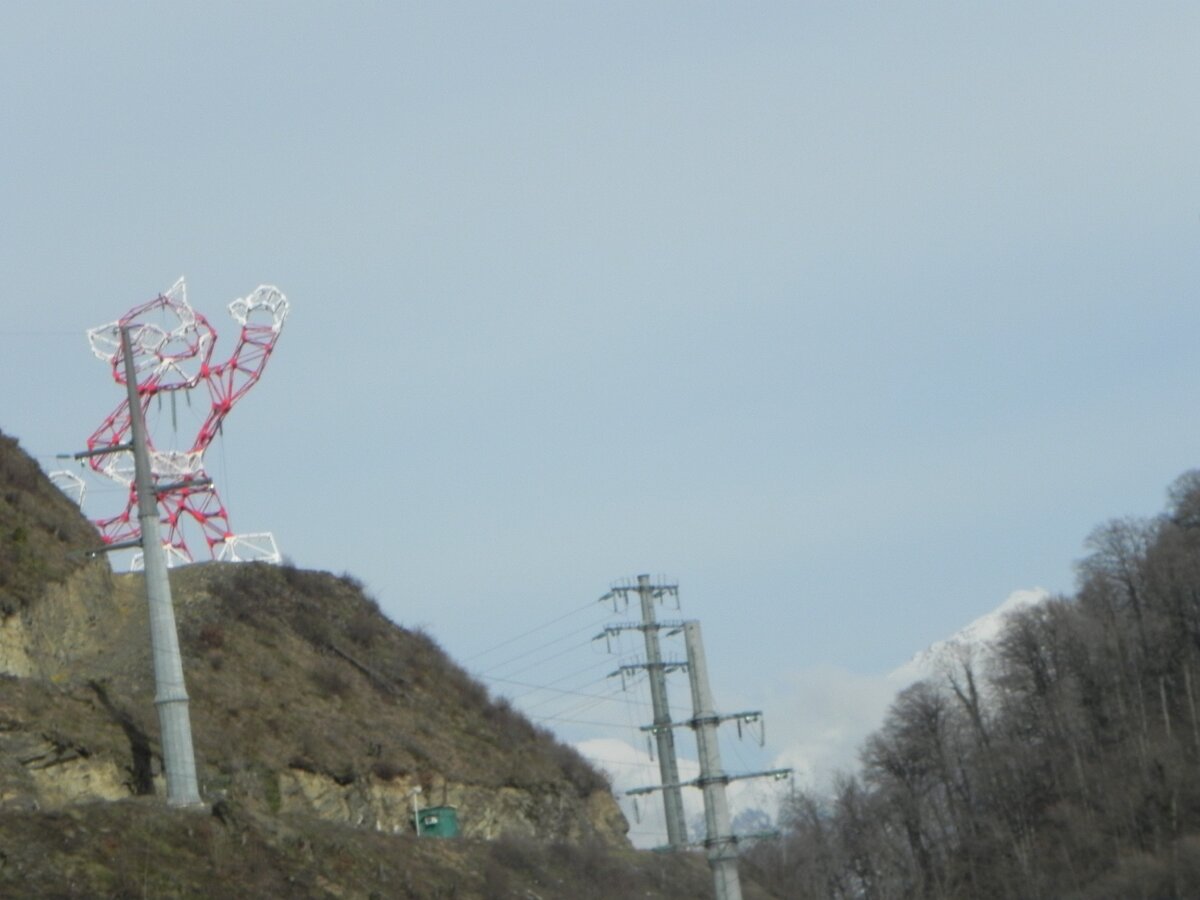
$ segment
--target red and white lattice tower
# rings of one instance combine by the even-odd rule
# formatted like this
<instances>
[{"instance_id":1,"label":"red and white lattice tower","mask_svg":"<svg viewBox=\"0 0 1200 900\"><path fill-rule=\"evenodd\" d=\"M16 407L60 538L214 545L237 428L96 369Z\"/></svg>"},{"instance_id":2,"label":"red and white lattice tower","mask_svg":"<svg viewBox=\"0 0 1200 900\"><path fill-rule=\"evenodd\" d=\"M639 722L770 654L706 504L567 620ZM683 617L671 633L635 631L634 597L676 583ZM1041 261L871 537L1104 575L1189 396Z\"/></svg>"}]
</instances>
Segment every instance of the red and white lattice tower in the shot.
<instances>
[{"instance_id":1,"label":"red and white lattice tower","mask_svg":"<svg viewBox=\"0 0 1200 900\"><path fill-rule=\"evenodd\" d=\"M228 514L205 468L204 456L234 404L258 381L281 332L290 304L276 287L261 285L246 298L233 301L227 308L241 330L230 358L214 363L212 359L217 336L207 319L188 304L184 279L180 279L169 291L129 311L117 321L89 330L88 338L95 355L110 364L114 379L123 386L126 381L120 342L121 329L129 325L139 397L144 412L151 421L151 403L169 395L174 420L176 393L205 387L211 407L188 449L157 449L148 433L151 469L159 491L158 502L169 564L193 562L198 554L225 561L262 560L278 562L281 556L271 533L233 534ZM130 441L130 409L125 399L87 439L88 451L114 450L88 457L88 463L96 473L129 488L125 508L118 514L93 520L107 545L136 540L139 533L132 452L119 448ZM58 479L65 488L70 479L64 475ZM133 560L133 567L140 567L140 556ZM195 539L202 535L203 551Z\"/></svg>"}]
</instances>

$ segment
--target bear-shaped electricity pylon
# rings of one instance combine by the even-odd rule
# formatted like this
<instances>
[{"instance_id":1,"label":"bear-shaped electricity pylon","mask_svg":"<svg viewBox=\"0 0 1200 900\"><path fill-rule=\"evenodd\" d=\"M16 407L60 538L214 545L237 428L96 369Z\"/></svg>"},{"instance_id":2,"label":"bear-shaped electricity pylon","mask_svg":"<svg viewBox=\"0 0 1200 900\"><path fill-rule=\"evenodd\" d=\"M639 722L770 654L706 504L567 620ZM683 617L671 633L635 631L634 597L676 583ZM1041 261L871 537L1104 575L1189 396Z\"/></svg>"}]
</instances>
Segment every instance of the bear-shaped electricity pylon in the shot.
<instances>
[{"instance_id":1,"label":"bear-shaped electricity pylon","mask_svg":"<svg viewBox=\"0 0 1200 900\"><path fill-rule=\"evenodd\" d=\"M151 421L151 405L157 398L160 417L163 395L170 396L171 416L175 419L175 394L205 386L211 405L188 450L155 448L148 428L148 446L163 530L164 547L170 564L192 562L198 558L188 542L188 532L202 534L207 557L228 561L261 560L280 562L279 550L271 533L233 534L228 514L205 467L204 454L219 433L231 408L257 383L279 337L289 309L287 298L275 287L264 285L228 305L229 312L241 330L229 359L214 363L213 356L217 336L209 321L189 305L182 277L169 291L127 312L121 319L87 331L94 355L110 365L115 382L126 384L121 347L121 330L129 326L139 400L146 418ZM128 449L131 425L129 403L126 398L87 439L87 463L98 475L125 486L129 490L124 509L115 515L93 519L106 545L125 545L139 537L132 451ZM137 569L142 559L137 555L131 564Z\"/></svg>"}]
</instances>

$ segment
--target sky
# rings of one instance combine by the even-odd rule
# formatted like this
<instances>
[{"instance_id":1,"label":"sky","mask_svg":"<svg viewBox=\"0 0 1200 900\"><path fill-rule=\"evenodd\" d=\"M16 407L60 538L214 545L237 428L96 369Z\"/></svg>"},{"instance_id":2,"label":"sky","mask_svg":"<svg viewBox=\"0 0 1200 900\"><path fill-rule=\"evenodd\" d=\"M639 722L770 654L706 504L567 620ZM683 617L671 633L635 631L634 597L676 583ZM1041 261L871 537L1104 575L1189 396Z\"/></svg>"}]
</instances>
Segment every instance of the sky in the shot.
<instances>
[{"instance_id":1,"label":"sky","mask_svg":"<svg viewBox=\"0 0 1200 900\"><path fill-rule=\"evenodd\" d=\"M0 427L52 469L56 453L76 450L122 396L82 336L187 277L190 300L231 346L226 304L267 282L286 292L292 310L263 379L232 413L208 460L237 532L271 531L295 564L355 574L397 623L426 628L451 654L569 741L617 740L640 753L630 712L645 708L631 684L619 735L602 703L587 713L499 678L583 694L620 690L603 669L637 657L632 644L610 655L588 633L625 616L595 602L613 584L645 572L680 586L681 616L702 620L717 705L766 712L766 744L733 743L728 768L839 760L883 709L879 681L908 658L1025 589L1070 592L1087 533L1112 516L1157 514L1172 479L1200 463L1197 281L1200 274L1200 9L1189 3L622 3L46 3L0 9L0 310ZM671 700L687 707L687 680L677 680Z\"/></svg>"}]
</instances>

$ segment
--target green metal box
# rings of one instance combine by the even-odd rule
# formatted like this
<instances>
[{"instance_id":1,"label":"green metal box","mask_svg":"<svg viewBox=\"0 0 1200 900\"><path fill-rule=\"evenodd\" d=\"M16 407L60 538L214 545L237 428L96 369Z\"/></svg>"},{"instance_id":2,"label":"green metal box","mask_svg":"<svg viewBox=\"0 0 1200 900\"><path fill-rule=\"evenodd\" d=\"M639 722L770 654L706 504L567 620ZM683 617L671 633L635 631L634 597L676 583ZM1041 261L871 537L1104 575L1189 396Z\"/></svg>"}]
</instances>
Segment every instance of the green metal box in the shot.
<instances>
[{"instance_id":1,"label":"green metal box","mask_svg":"<svg viewBox=\"0 0 1200 900\"><path fill-rule=\"evenodd\" d=\"M457 809L452 806L436 806L420 810L417 817L418 821L418 832L419 836L450 838L456 837L460 834L457 819Z\"/></svg>"}]
</instances>

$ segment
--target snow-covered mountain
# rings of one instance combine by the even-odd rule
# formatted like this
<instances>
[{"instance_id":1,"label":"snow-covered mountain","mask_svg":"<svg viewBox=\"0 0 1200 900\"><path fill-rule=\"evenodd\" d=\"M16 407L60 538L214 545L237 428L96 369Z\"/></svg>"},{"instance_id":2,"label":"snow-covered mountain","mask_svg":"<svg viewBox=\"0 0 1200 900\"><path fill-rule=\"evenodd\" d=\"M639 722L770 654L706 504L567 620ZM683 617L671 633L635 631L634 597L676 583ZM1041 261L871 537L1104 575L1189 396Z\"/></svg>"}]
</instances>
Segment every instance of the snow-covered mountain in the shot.
<instances>
[{"instance_id":1,"label":"snow-covered mountain","mask_svg":"<svg viewBox=\"0 0 1200 900\"><path fill-rule=\"evenodd\" d=\"M763 704L771 718L779 751L773 764L795 767L797 785L828 789L836 773L853 771L857 766L858 753L864 741L883 724L888 709L900 691L919 680L939 677L965 654L981 673L987 668L988 648L999 636L1009 614L1045 601L1050 594L1041 587L1014 591L994 609L912 656L908 661L884 675L870 675L830 666L797 669Z\"/></svg>"},{"instance_id":2,"label":"snow-covered mountain","mask_svg":"<svg viewBox=\"0 0 1200 900\"><path fill-rule=\"evenodd\" d=\"M1007 618L1013 613L1045 601L1050 595L1042 587L1015 591L999 606L976 619L947 638L936 642L916 654L907 662L888 674L886 679L899 690L921 679L936 677L964 653L982 654L976 660L986 657L986 650L1001 634Z\"/></svg>"}]
</instances>

